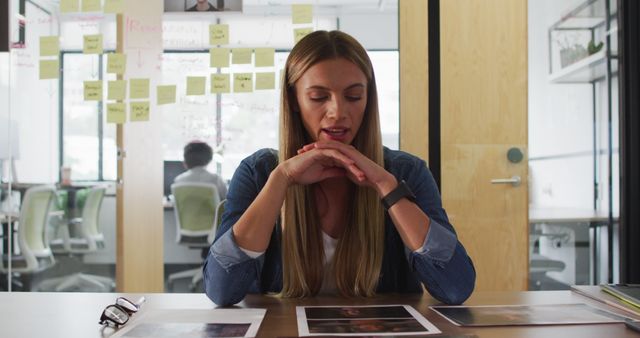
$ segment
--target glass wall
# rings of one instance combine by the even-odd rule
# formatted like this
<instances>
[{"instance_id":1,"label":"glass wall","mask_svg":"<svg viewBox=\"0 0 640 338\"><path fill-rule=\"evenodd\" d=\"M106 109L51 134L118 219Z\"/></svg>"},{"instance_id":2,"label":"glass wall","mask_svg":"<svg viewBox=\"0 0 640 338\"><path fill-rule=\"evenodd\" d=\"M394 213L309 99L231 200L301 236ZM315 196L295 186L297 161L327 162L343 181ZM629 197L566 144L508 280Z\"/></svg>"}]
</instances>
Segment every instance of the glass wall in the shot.
<instances>
[{"instance_id":1,"label":"glass wall","mask_svg":"<svg viewBox=\"0 0 640 338\"><path fill-rule=\"evenodd\" d=\"M216 22L229 25L229 48L254 48L269 47L275 49L273 66L263 67L255 66L255 52L249 64L231 64L227 67L216 68L210 66L210 47L208 37L209 17L179 13L165 13L163 23L162 83L176 85L176 103L163 110L162 144L165 163L165 197L164 227L166 292L202 292L202 282L199 270L208 245L194 245L181 236L175 200L170 188L175 177L186 170L182 163L184 145L195 140L208 143L213 149L213 159L206 168L228 182L243 158L262 148L278 148L280 74L293 44L293 30L301 25L292 25L288 4L271 3L267 5L245 7L243 15L233 14L219 16ZM372 2L346 1L336 6L313 5L314 16L311 25L314 30L340 29L357 37L367 49L374 65L379 92L383 139L384 145L398 150L399 136L399 66L397 39L379 41L376 37L378 31L397 32L397 6L385 6L382 11ZM253 89L248 93L235 93L232 87L229 93L211 94L208 79L204 95L188 95L186 77L209 77L213 74L260 73L274 73L275 83L272 89ZM372 16L382 23L373 29Z\"/></svg>"},{"instance_id":2,"label":"glass wall","mask_svg":"<svg viewBox=\"0 0 640 338\"><path fill-rule=\"evenodd\" d=\"M15 14L16 21L24 19L25 35L24 43L14 45L11 53L0 53L0 219L2 226L2 258L0 268L0 290L25 291L115 291L116 231L116 205L115 192L117 172L116 124L108 122L106 102L110 93L108 83L118 77L106 71L108 56L116 50L116 15L95 11L83 12L83 8L63 13L57 1L16 1L25 4L25 12ZM162 147L165 161L164 240L165 277L202 264L201 250L176 241L177 227L171 187L176 175L184 171L182 164L183 146L193 140L208 142L214 150L213 160L206 168L228 182L242 159L259 149L278 147L279 81L282 68L294 41L293 33L295 28L326 29L341 29L355 36L367 49L374 64L378 85L384 145L397 150L399 141L399 77L396 4L357 0L313 5L313 18L310 24L292 24L290 1L279 1L264 3L245 2L243 11L219 14L193 13L165 13L163 19L163 51L158 69L162 83L176 85L176 102L158 108L162 121ZM210 68L209 25L214 23L228 24L231 32L228 48L275 48L274 65L266 67L254 67L255 55L250 64L232 64L228 67ZM210 94L210 75L214 74L261 73L274 73L274 88L243 93ZM43 245L49 249L36 253L38 266L28 265L23 257L31 252L16 240L27 227L41 230ZM187 95L186 77L201 76L207 78L205 95ZM178 292L200 290L201 284L179 279L168 290ZM85 38L99 34L103 51L92 52L85 50ZM41 215L44 223L38 225L30 224L25 216L33 213ZM103 86L93 91L87 81L99 81ZM88 228L98 229L88 234ZM9 234L14 238L10 246ZM94 100L91 95L103 97Z\"/></svg>"},{"instance_id":3,"label":"glass wall","mask_svg":"<svg viewBox=\"0 0 640 338\"><path fill-rule=\"evenodd\" d=\"M529 1L529 93L530 199L530 289L565 289L574 284L580 285L613 282L617 280L617 231L619 207L618 130L617 18L616 1L604 0L567 0L563 1Z\"/></svg>"}]
</instances>

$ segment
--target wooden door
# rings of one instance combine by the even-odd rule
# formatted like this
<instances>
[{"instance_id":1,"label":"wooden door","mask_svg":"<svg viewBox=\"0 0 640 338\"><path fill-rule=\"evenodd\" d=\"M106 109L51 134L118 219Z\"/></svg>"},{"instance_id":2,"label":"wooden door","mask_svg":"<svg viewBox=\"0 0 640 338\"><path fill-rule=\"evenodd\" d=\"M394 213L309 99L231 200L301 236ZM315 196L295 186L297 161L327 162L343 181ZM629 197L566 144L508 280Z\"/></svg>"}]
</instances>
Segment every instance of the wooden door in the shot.
<instances>
[{"instance_id":1,"label":"wooden door","mask_svg":"<svg viewBox=\"0 0 640 338\"><path fill-rule=\"evenodd\" d=\"M440 1L441 75L442 193L444 206L462 241L473 260L477 271L476 290L527 290L528 269L527 111L527 0L446 0ZM510 148L518 148L525 155L520 162L514 163L508 160L507 153ZM491 184L492 179L505 179L519 176L523 182L517 186L510 184Z\"/></svg>"}]
</instances>

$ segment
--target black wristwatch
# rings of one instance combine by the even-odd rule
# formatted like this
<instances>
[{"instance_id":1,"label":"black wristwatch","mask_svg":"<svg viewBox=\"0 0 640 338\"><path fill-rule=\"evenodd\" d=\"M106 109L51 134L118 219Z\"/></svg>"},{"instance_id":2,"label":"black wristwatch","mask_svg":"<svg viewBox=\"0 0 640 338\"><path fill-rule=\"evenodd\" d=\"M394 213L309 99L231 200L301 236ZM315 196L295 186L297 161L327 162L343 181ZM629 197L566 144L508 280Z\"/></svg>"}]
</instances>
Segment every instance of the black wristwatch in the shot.
<instances>
[{"instance_id":1,"label":"black wristwatch","mask_svg":"<svg viewBox=\"0 0 640 338\"><path fill-rule=\"evenodd\" d=\"M415 196L409 187L403 179L398 184L396 188L383 197L381 201L383 205L387 210L401 199L406 198L415 203Z\"/></svg>"}]
</instances>

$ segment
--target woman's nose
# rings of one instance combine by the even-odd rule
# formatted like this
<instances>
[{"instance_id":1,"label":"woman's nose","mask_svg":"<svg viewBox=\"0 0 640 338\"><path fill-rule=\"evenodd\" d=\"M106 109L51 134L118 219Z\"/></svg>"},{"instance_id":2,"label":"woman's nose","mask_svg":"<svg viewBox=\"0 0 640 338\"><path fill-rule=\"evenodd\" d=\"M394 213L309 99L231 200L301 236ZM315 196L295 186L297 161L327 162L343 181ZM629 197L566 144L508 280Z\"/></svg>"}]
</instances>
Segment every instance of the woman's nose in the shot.
<instances>
[{"instance_id":1,"label":"woman's nose","mask_svg":"<svg viewBox=\"0 0 640 338\"><path fill-rule=\"evenodd\" d=\"M340 98L333 98L329 103L328 109L327 112L327 117L332 118L336 120L339 120L345 117L346 113L345 109L345 105Z\"/></svg>"}]
</instances>

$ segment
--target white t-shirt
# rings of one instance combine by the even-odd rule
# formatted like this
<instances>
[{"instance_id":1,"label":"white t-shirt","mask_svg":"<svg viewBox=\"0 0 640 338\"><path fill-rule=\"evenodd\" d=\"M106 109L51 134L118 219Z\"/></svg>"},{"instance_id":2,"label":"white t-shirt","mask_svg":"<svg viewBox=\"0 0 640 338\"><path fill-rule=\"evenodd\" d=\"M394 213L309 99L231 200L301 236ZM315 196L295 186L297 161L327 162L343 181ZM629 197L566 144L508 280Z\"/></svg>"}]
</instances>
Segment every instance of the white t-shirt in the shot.
<instances>
[{"instance_id":1,"label":"white t-shirt","mask_svg":"<svg viewBox=\"0 0 640 338\"><path fill-rule=\"evenodd\" d=\"M331 294L336 293L337 287L335 283L334 272L332 264L332 260L337 246L338 240L331 237L322 230L324 253L325 253L324 262L324 271L322 287L321 286L320 294ZM257 252L238 247L251 258L257 258L265 252Z\"/></svg>"}]
</instances>

